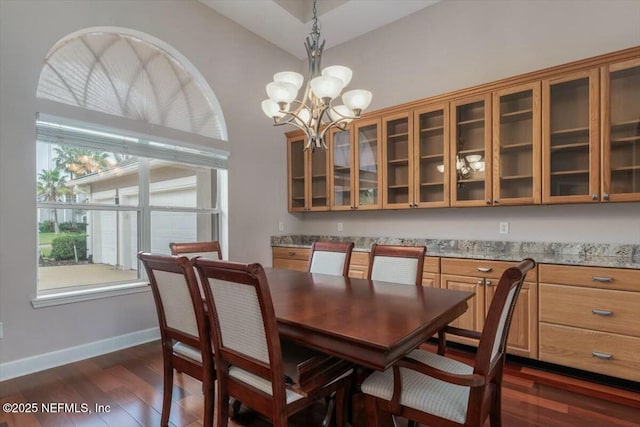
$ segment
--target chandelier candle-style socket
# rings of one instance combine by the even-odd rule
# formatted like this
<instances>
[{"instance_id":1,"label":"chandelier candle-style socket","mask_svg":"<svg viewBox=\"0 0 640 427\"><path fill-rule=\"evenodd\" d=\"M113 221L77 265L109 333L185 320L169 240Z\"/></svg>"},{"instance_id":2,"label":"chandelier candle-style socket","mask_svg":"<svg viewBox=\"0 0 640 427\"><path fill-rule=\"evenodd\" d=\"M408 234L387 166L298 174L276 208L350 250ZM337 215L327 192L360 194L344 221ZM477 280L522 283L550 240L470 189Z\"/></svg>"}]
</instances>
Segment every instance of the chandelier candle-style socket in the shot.
<instances>
[{"instance_id":1,"label":"chandelier candle-style socket","mask_svg":"<svg viewBox=\"0 0 640 427\"><path fill-rule=\"evenodd\" d=\"M305 47L307 52L309 67L307 82L301 100L296 99L304 81L303 76L299 73L291 71L280 72L275 74L272 82L265 86L269 99L262 101L263 112L274 120L274 125L290 124L304 131L308 141L304 149L326 149L325 136L328 130L334 127L344 130L351 121L360 117L362 112L370 105L372 93L366 90L350 90L342 94L342 104L333 106L333 102L350 82L352 77L352 70L348 67L337 65L327 67L320 71L321 58L325 41L320 42L320 34L317 17L316 0L313 0L313 25L310 37L306 38Z\"/></svg>"}]
</instances>

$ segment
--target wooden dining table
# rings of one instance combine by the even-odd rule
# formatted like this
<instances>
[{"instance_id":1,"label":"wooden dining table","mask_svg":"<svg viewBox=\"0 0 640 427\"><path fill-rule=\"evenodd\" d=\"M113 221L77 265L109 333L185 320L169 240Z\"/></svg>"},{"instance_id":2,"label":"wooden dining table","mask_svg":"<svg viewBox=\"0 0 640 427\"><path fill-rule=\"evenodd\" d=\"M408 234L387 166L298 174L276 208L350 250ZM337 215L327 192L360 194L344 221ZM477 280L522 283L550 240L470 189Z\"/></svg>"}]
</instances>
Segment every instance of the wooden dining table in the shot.
<instances>
[{"instance_id":1,"label":"wooden dining table","mask_svg":"<svg viewBox=\"0 0 640 427\"><path fill-rule=\"evenodd\" d=\"M450 323L466 311L468 301L475 294L468 292L343 277L281 269L265 268L281 337L352 362L363 367L376 370L383 370L428 339L440 329Z\"/></svg>"}]
</instances>

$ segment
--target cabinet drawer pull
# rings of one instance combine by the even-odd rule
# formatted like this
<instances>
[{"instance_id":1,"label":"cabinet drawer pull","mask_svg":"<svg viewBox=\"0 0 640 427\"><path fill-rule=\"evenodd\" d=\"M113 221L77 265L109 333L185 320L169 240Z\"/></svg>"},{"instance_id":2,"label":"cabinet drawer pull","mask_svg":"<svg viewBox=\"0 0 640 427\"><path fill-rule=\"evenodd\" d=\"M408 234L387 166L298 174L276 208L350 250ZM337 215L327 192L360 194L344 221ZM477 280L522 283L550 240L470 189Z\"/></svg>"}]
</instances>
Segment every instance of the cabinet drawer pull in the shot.
<instances>
[{"instance_id":1,"label":"cabinet drawer pull","mask_svg":"<svg viewBox=\"0 0 640 427\"><path fill-rule=\"evenodd\" d=\"M492 268L490 267L478 267L477 270L481 272L488 273L486 272L491 272L492 270Z\"/></svg>"},{"instance_id":2,"label":"cabinet drawer pull","mask_svg":"<svg viewBox=\"0 0 640 427\"><path fill-rule=\"evenodd\" d=\"M295 256L296 254L296 252L289 252L288 255L291 256Z\"/></svg>"},{"instance_id":3,"label":"cabinet drawer pull","mask_svg":"<svg viewBox=\"0 0 640 427\"><path fill-rule=\"evenodd\" d=\"M596 315L605 316L610 316L614 313L612 311L608 310L596 309L592 309L592 314Z\"/></svg>"},{"instance_id":4,"label":"cabinet drawer pull","mask_svg":"<svg viewBox=\"0 0 640 427\"><path fill-rule=\"evenodd\" d=\"M613 355L611 354L594 351L592 351L592 356L601 359L608 360L613 358Z\"/></svg>"},{"instance_id":5,"label":"cabinet drawer pull","mask_svg":"<svg viewBox=\"0 0 640 427\"><path fill-rule=\"evenodd\" d=\"M606 283L611 282L614 280L610 277L604 276L592 276L592 280L598 282L602 282Z\"/></svg>"}]
</instances>

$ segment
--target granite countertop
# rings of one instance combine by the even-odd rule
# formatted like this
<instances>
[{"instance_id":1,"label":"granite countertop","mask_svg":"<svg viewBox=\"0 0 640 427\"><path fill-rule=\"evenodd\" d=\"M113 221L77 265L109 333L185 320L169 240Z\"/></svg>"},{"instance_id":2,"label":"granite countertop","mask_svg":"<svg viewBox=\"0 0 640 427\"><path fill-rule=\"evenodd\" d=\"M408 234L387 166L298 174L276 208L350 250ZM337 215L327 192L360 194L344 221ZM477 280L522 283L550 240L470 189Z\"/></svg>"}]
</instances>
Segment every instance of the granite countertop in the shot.
<instances>
[{"instance_id":1,"label":"granite countertop","mask_svg":"<svg viewBox=\"0 0 640 427\"><path fill-rule=\"evenodd\" d=\"M314 240L345 241L351 241L355 243L354 251L369 251L372 244L423 245L427 246L427 256L455 258L481 259L507 261L518 261L528 257L533 258L537 263L552 264L640 269L640 245L596 243L522 242L463 240L445 240L383 237L333 236L307 235L283 235L271 237L271 246L281 246L310 248Z\"/></svg>"}]
</instances>

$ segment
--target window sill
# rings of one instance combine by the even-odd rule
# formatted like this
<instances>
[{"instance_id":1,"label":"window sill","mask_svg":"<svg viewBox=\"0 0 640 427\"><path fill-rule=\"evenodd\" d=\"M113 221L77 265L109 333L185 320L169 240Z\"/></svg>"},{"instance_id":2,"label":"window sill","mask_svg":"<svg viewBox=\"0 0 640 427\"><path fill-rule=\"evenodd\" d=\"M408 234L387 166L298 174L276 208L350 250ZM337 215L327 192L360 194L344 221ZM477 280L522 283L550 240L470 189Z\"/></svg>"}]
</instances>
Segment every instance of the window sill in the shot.
<instances>
[{"instance_id":1,"label":"window sill","mask_svg":"<svg viewBox=\"0 0 640 427\"><path fill-rule=\"evenodd\" d=\"M39 308L59 305L91 300L107 298L118 296L150 291L151 289L147 282L136 282L126 284L79 290L61 292L37 296L36 298L31 300L32 308Z\"/></svg>"}]
</instances>

